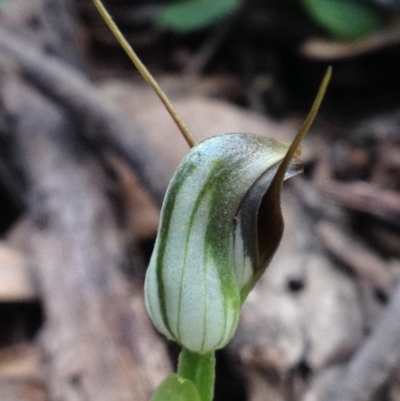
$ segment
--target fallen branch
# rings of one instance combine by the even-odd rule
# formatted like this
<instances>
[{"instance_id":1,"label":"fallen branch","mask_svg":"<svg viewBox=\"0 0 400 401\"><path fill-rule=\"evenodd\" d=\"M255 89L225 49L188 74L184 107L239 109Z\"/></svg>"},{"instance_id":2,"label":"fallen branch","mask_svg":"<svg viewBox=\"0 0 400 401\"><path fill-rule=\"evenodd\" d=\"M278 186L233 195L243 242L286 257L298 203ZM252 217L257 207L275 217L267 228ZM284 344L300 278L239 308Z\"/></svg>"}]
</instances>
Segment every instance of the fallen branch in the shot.
<instances>
[{"instance_id":1,"label":"fallen branch","mask_svg":"<svg viewBox=\"0 0 400 401\"><path fill-rule=\"evenodd\" d=\"M398 193L394 191L380 188L372 183L360 182L343 183L331 180L323 182L318 182L316 186L324 196L339 203L343 206L355 210L369 213L393 224L400 225L400 197Z\"/></svg>"},{"instance_id":2,"label":"fallen branch","mask_svg":"<svg viewBox=\"0 0 400 401\"><path fill-rule=\"evenodd\" d=\"M68 108L78 120L83 128L83 134L92 141L100 142L103 146L113 149L124 157L136 172L143 185L148 189L158 203L161 204L170 177L161 158L151 148L140 133L140 129L133 120L128 120L113 107L88 80L84 75L69 66L55 57L50 56L0 27L0 53L12 58L24 74L45 92Z\"/></svg>"},{"instance_id":3,"label":"fallen branch","mask_svg":"<svg viewBox=\"0 0 400 401\"><path fill-rule=\"evenodd\" d=\"M46 319L41 344L45 353L49 394L51 400L70 401L86 400L107 401L147 401L157 385L170 371L169 360L163 344L155 333L145 313L142 297L139 291L132 297L133 290L122 273L121 266L126 263L119 232L110 204L105 194L102 171L91 155L76 139L75 127L68 115L37 93L20 84L8 79L3 92L3 103L12 109L16 124L15 139L23 173L29 185L28 210L34 226L28 237L31 249L31 260L36 267L44 305Z\"/></svg>"}]
</instances>

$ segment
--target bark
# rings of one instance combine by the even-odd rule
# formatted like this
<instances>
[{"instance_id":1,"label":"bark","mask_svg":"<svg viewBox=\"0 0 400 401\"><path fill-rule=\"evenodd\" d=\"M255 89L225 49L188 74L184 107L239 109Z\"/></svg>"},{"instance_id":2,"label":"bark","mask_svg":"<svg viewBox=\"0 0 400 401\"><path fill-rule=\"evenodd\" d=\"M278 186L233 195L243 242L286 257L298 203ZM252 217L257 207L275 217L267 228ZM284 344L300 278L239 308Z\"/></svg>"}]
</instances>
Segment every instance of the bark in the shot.
<instances>
[{"instance_id":1,"label":"bark","mask_svg":"<svg viewBox=\"0 0 400 401\"><path fill-rule=\"evenodd\" d=\"M28 200L28 210L34 226L30 236L31 258L36 267L45 311L45 325L40 345L44 351L50 400L65 401L109 401L148 400L157 384L171 371L164 346L154 332L145 314L140 289L132 296L132 289L121 270L126 261L120 235L110 201L107 197L103 173L93 156L78 139L77 129L69 115L37 93L24 86L12 84L10 80L3 93L3 101L13 112L16 123L16 145L23 174L29 185Z\"/></svg>"},{"instance_id":2,"label":"bark","mask_svg":"<svg viewBox=\"0 0 400 401\"><path fill-rule=\"evenodd\" d=\"M49 95L61 103L71 111L73 116L83 128L80 134L96 144L101 143L105 149L109 147L125 158L138 175L141 182L149 191L160 206L170 178L162 159L147 143L143 136L138 132L140 129L133 119L128 120L103 98L94 85L81 73L60 60L45 53L40 49L17 37L4 29L0 28L0 53L9 57L15 62L24 74Z\"/></svg>"}]
</instances>

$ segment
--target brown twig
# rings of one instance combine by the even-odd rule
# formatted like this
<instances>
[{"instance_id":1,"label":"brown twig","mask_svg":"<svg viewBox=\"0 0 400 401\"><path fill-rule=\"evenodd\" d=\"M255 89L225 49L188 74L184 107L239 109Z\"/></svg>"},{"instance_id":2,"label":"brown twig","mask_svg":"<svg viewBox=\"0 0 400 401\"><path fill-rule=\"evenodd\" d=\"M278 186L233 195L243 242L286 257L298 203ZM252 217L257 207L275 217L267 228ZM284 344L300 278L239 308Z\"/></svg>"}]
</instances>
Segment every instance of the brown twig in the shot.
<instances>
[{"instance_id":1,"label":"brown twig","mask_svg":"<svg viewBox=\"0 0 400 401\"><path fill-rule=\"evenodd\" d=\"M326 221L323 221L317 224L317 231L322 242L339 260L351 268L361 278L386 295L388 295L393 285L392 275L381 258L375 254L359 241L352 237L342 229L338 229L335 225Z\"/></svg>"},{"instance_id":2,"label":"brown twig","mask_svg":"<svg viewBox=\"0 0 400 401\"><path fill-rule=\"evenodd\" d=\"M395 191L379 188L376 184L359 181L360 182L343 183L329 179L327 180L319 180L316 185L321 194L336 202L348 208L368 213L389 221L400 224L400 195Z\"/></svg>"},{"instance_id":3,"label":"brown twig","mask_svg":"<svg viewBox=\"0 0 400 401\"><path fill-rule=\"evenodd\" d=\"M400 44L400 28L398 24L383 31L371 35L363 39L346 42L330 41L317 38L307 39L300 47L300 52L304 57L316 60L322 60L327 61L348 59L350 58L357 57L385 48Z\"/></svg>"}]
</instances>

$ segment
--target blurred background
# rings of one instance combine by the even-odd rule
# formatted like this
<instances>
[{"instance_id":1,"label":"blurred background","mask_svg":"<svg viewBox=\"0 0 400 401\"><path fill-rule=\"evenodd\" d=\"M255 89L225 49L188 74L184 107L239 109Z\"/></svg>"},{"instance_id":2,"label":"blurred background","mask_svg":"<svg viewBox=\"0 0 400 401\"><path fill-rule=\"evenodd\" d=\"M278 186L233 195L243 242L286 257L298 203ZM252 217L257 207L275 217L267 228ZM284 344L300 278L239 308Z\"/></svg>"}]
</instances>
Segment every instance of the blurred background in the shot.
<instances>
[{"instance_id":1,"label":"blurred background","mask_svg":"<svg viewBox=\"0 0 400 401\"><path fill-rule=\"evenodd\" d=\"M283 206L286 228L282 244L272 263L244 305L239 330L227 348L218 352L215 401L400 401L400 0L104 0L105 5L137 53L159 82L197 139L229 132L249 132L290 142L305 118L327 67L333 65L333 77L319 114L303 145L304 173L285 183ZM174 171L189 149L162 105L142 79L99 16L91 0L0 0L0 401L147 401L160 381L173 371L179 349L158 335L147 318L143 303L143 279L155 239L163 196Z\"/></svg>"}]
</instances>

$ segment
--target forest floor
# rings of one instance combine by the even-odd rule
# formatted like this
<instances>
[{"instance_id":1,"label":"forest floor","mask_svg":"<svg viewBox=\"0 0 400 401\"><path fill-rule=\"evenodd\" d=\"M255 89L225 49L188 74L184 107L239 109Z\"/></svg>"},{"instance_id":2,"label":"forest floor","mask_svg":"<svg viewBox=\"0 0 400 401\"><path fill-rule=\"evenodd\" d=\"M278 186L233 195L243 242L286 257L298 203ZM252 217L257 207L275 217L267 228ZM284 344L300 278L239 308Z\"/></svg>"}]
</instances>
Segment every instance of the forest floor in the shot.
<instances>
[{"instance_id":1,"label":"forest floor","mask_svg":"<svg viewBox=\"0 0 400 401\"><path fill-rule=\"evenodd\" d=\"M327 66L333 65L333 77L320 113L302 145L304 173L285 183L282 204L286 227L282 243L269 268L244 304L238 331L229 346L218 354L215 401L400 401L400 74L400 29L398 12L390 10L390 23L365 37L345 41L332 38L293 0L278 2L244 2L240 11L204 28L182 32L156 24L164 2L104 1L119 26L199 141L221 133L239 132L263 135L290 143L307 114ZM91 1L41 0L8 0L0 3L0 231L0 401L146 401L176 363L177 347L161 339L146 315L143 300L143 280L156 235L163 196L174 171L189 149L159 100L141 78L98 15Z\"/></svg>"}]
</instances>

